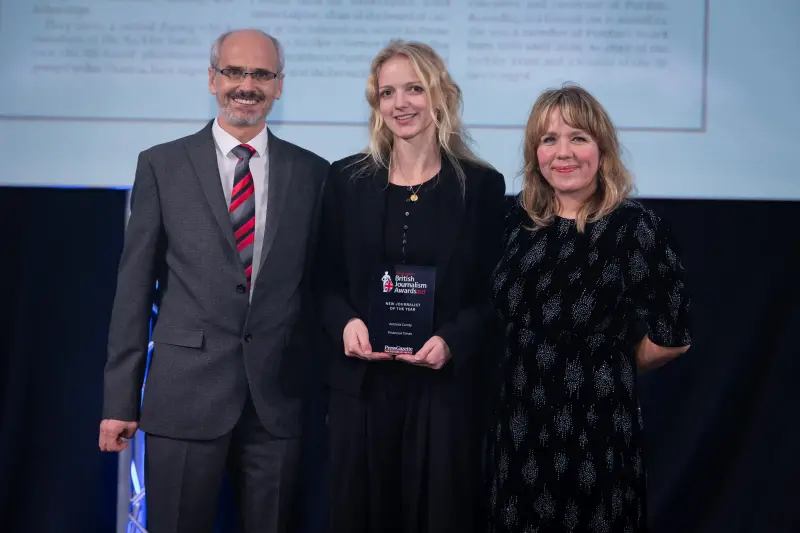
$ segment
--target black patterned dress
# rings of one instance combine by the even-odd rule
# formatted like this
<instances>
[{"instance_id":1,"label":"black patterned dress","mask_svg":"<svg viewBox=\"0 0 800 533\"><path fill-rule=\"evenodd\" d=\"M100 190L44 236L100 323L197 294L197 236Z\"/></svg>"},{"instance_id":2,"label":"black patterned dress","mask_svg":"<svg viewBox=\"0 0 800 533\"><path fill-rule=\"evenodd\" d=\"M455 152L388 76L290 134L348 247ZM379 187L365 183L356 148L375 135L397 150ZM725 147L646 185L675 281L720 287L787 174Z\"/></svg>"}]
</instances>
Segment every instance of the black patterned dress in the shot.
<instances>
[{"instance_id":1,"label":"black patterned dress","mask_svg":"<svg viewBox=\"0 0 800 533\"><path fill-rule=\"evenodd\" d=\"M637 370L632 347L645 332L659 346L682 346L690 344L688 321L689 300L684 284L684 271L670 234L658 217L635 201L627 200L615 211L578 232L573 220L557 218L551 226L529 232L532 222L521 207L515 207L510 217L505 253L494 275L494 304L505 325L506 349L502 362L502 379L493 439L491 443L491 532L547 533L564 532L625 533L645 532L645 473L642 448L642 422L637 395Z\"/></svg>"}]
</instances>

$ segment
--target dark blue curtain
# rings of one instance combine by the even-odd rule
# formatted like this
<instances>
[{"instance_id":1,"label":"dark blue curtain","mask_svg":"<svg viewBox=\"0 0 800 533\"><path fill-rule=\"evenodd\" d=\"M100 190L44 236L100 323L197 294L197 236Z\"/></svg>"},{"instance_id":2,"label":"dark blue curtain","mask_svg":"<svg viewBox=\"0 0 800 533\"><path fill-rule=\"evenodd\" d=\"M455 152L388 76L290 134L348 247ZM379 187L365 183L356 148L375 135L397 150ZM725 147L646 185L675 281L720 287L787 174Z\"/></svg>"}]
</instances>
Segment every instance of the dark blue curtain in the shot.
<instances>
[{"instance_id":1,"label":"dark blue curtain","mask_svg":"<svg viewBox=\"0 0 800 533\"><path fill-rule=\"evenodd\" d=\"M793 224L800 218L800 202L650 200L645 202L668 220L681 242L694 298L695 345L684 357L642 378L641 396L647 434L651 524L653 533L786 533L800 531L800 509L795 503L800 467L798 416L800 409L800 350L797 339L800 328L800 239ZM102 379L107 329L123 235L124 191L0 189L0 436L0 531L12 533L108 533L114 531L117 457L97 452L97 427L101 413ZM308 436L302 471L304 492L298 511L297 531L324 532L324 395L318 393L307 421ZM219 532L234 523L229 493L223 492Z\"/></svg>"},{"instance_id":2,"label":"dark blue curtain","mask_svg":"<svg viewBox=\"0 0 800 533\"><path fill-rule=\"evenodd\" d=\"M654 533L702 532L707 533L788 533L800 531L800 507L796 504L800 465L800 431L797 424L800 411L800 282L800 237L795 226L800 216L800 202L712 201L659 201L644 202L667 219L681 241L693 296L694 346L682 357L642 380L642 403L648 447L650 521Z\"/></svg>"},{"instance_id":3,"label":"dark blue curtain","mask_svg":"<svg viewBox=\"0 0 800 533\"><path fill-rule=\"evenodd\" d=\"M114 530L115 516L117 457L99 454L97 445L106 337L123 234L125 191L48 189L0 189L0 396L0 531L34 533L64 532L107 533Z\"/></svg>"}]
</instances>

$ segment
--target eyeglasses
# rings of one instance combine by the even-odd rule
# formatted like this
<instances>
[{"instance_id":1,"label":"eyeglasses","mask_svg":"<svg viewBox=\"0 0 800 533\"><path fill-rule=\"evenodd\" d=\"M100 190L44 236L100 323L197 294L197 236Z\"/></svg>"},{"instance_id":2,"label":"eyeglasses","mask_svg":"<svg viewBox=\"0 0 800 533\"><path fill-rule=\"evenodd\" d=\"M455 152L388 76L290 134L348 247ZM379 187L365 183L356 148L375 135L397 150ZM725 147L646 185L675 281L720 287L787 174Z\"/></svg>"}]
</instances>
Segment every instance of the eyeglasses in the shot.
<instances>
[{"instance_id":1,"label":"eyeglasses","mask_svg":"<svg viewBox=\"0 0 800 533\"><path fill-rule=\"evenodd\" d=\"M222 69L214 68L215 71L233 81L239 82L245 80L248 75L252 78L254 82L261 83L265 83L277 78L279 79L283 77L283 73L276 73L262 69L258 69L252 72L246 71L240 68L224 68Z\"/></svg>"}]
</instances>

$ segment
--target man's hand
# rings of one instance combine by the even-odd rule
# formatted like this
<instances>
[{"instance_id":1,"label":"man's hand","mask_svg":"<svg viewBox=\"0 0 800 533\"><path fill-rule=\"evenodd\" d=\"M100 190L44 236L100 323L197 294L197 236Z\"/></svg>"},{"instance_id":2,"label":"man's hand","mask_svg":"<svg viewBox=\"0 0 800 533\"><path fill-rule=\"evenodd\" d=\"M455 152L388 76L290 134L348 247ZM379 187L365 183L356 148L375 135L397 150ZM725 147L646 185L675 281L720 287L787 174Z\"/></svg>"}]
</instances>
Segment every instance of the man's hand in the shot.
<instances>
[{"instance_id":1,"label":"man's hand","mask_svg":"<svg viewBox=\"0 0 800 533\"><path fill-rule=\"evenodd\" d=\"M343 334L344 354L350 357L355 357L367 360L389 360L393 357L387 354L378 352L372 352L369 337L368 329L362 320L355 318L350 320L344 329Z\"/></svg>"},{"instance_id":2,"label":"man's hand","mask_svg":"<svg viewBox=\"0 0 800 533\"><path fill-rule=\"evenodd\" d=\"M133 437L138 428L138 423L134 422L106 419L101 422L99 438L99 446L102 452L119 452L125 449L128 445L127 440Z\"/></svg>"},{"instance_id":3,"label":"man's hand","mask_svg":"<svg viewBox=\"0 0 800 533\"><path fill-rule=\"evenodd\" d=\"M430 338L416 354L412 355L403 354L397 355L396 359L420 366L424 366L436 370L441 369L452 357L450 350L444 339L438 336L435 336Z\"/></svg>"}]
</instances>

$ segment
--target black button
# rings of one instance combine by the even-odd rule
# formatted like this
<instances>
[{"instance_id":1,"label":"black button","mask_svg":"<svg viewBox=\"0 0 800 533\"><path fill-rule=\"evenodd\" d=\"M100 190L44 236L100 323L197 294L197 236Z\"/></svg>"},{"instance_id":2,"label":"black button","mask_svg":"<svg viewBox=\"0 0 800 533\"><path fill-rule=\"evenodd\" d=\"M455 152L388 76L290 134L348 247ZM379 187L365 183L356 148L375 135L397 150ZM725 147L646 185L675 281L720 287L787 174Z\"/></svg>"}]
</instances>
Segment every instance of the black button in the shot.
<instances>
[{"instance_id":1,"label":"black button","mask_svg":"<svg viewBox=\"0 0 800 533\"><path fill-rule=\"evenodd\" d=\"M248 343L252 341L252 335L248 333L249 334L245 334L244 338L245 342L249 342Z\"/></svg>"},{"instance_id":2,"label":"black button","mask_svg":"<svg viewBox=\"0 0 800 533\"><path fill-rule=\"evenodd\" d=\"M237 292L241 293L245 293L246 292L246 288L245 285L241 284L238 284L236 288Z\"/></svg>"}]
</instances>

